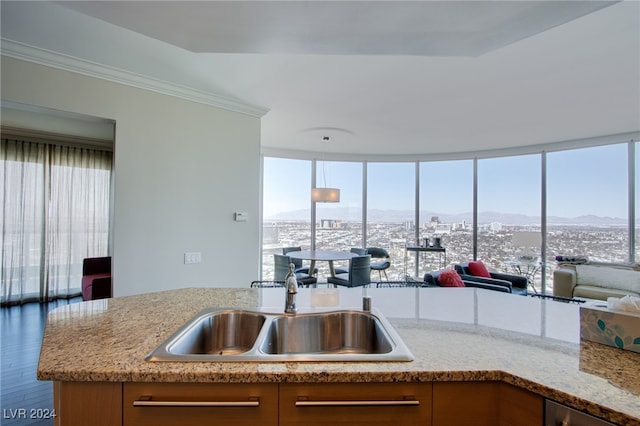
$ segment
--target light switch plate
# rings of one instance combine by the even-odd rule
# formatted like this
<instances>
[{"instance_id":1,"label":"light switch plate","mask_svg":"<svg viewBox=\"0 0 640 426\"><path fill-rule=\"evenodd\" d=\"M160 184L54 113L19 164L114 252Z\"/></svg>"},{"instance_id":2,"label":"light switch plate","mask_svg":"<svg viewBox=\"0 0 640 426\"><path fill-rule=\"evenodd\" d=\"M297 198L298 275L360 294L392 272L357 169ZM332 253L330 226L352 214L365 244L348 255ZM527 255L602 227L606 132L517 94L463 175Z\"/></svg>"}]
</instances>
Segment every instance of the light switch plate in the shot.
<instances>
[{"instance_id":1,"label":"light switch plate","mask_svg":"<svg viewBox=\"0 0 640 426\"><path fill-rule=\"evenodd\" d=\"M184 264L196 264L201 263L202 259L202 257L201 252L185 252L184 255Z\"/></svg>"},{"instance_id":2,"label":"light switch plate","mask_svg":"<svg viewBox=\"0 0 640 426\"><path fill-rule=\"evenodd\" d=\"M239 212L235 212L234 216L234 220L237 221L242 222L246 222L248 219L248 214L247 212L243 212L237 211Z\"/></svg>"}]
</instances>

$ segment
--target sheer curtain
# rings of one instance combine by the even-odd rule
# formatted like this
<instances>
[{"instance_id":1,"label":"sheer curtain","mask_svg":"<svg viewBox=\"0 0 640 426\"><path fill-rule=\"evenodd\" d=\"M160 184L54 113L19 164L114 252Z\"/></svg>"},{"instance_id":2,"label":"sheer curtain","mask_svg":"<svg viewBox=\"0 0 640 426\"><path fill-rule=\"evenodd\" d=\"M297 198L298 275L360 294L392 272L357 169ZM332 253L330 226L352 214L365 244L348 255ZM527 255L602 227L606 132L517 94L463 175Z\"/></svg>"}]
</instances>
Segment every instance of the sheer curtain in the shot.
<instances>
[{"instance_id":1,"label":"sheer curtain","mask_svg":"<svg viewBox=\"0 0 640 426\"><path fill-rule=\"evenodd\" d=\"M108 252L110 187L112 163L112 152L99 149L6 139L2 139L0 151L0 179L2 190L0 197L2 246L0 278L2 286L0 301L3 305L72 296L80 293L82 269L82 260L86 257L106 256Z\"/></svg>"}]
</instances>

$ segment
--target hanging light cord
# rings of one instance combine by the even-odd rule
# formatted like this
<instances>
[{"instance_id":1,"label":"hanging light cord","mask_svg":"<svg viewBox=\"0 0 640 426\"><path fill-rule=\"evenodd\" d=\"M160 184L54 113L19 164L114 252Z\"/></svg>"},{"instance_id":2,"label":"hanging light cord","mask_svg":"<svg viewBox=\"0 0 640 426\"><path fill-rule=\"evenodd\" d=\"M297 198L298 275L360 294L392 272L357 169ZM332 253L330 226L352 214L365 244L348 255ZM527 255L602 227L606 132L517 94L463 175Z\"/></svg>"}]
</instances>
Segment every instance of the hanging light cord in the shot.
<instances>
[{"instance_id":1,"label":"hanging light cord","mask_svg":"<svg viewBox=\"0 0 640 426\"><path fill-rule=\"evenodd\" d=\"M322 156L323 157L322 162L323 181L323 185L325 189L327 187L326 180L326 168L325 170L326 165L326 161L325 157L326 151L326 145L325 145L325 149L323 149ZM324 145L330 141L330 137L328 136L323 136L322 141Z\"/></svg>"},{"instance_id":2,"label":"hanging light cord","mask_svg":"<svg viewBox=\"0 0 640 426\"><path fill-rule=\"evenodd\" d=\"M323 160L323 165L322 169L323 173L323 185L325 188L327 187L326 182L326 170L325 172L326 161Z\"/></svg>"},{"instance_id":3,"label":"hanging light cord","mask_svg":"<svg viewBox=\"0 0 640 426\"><path fill-rule=\"evenodd\" d=\"M323 136L322 139L323 150L322 151L322 181L324 185L325 189L327 186L327 173L325 168L327 163L325 156L327 149L327 145L331 139L329 136Z\"/></svg>"}]
</instances>

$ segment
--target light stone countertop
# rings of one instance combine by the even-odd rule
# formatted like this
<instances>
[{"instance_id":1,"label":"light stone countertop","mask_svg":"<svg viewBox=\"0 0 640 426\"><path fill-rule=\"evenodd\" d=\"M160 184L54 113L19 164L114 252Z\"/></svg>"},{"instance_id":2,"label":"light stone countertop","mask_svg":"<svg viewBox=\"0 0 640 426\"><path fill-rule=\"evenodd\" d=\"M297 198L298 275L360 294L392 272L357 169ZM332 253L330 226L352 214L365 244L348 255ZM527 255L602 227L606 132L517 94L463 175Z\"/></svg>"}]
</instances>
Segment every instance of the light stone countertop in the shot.
<instances>
[{"instance_id":1,"label":"light stone countertop","mask_svg":"<svg viewBox=\"0 0 640 426\"><path fill-rule=\"evenodd\" d=\"M435 288L413 289L339 289L340 308L358 307L364 294L372 297L373 304L384 313L416 358L410 362L347 362L326 363L310 362L265 363L147 362L144 357L201 310L210 307L273 307L282 311L284 300L283 289L191 288L72 304L53 310L48 317L38 369L38 379L58 381L179 382L315 382L476 381L501 380L619 424L640 426L640 354L622 350L579 339L578 305L470 288L452 289ZM310 290L302 289L298 296L299 307L310 307Z\"/></svg>"}]
</instances>

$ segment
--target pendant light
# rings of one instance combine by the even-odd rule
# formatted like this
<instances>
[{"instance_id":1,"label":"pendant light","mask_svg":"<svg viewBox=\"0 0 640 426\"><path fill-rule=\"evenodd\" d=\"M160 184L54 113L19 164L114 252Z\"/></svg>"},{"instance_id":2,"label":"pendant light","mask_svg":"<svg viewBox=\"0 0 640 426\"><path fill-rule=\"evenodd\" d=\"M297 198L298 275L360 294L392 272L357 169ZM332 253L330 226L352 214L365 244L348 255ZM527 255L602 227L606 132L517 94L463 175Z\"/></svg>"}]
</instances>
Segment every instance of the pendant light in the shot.
<instances>
[{"instance_id":1,"label":"pendant light","mask_svg":"<svg viewBox=\"0 0 640 426\"><path fill-rule=\"evenodd\" d=\"M326 179L325 166L326 162L323 155L322 166L322 171L323 183L324 187L316 187L312 188L311 193L311 200L314 202L331 203L340 201L340 189L334 188L326 187ZM331 140L329 136L325 136L321 139L323 143L327 143Z\"/></svg>"}]
</instances>

